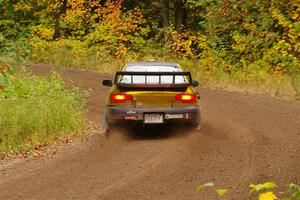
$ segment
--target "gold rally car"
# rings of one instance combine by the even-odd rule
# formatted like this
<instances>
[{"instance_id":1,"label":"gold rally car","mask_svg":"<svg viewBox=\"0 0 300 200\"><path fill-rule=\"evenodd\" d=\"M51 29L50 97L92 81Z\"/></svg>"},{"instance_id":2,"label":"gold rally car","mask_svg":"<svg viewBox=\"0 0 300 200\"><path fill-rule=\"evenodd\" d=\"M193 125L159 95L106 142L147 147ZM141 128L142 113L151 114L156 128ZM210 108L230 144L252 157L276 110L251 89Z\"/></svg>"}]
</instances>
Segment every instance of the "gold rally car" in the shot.
<instances>
[{"instance_id":1,"label":"gold rally car","mask_svg":"<svg viewBox=\"0 0 300 200\"><path fill-rule=\"evenodd\" d=\"M182 68L177 63L165 62L137 62L126 64L121 71L117 71L115 77L114 81L110 80L104 80L102 85L112 87L107 98L106 109L104 120L104 128L107 135L111 127L118 124L129 123L139 124L143 125L154 124L181 123L185 123L197 128L200 127L201 119L200 110L198 106L198 99L200 98L197 92L194 88L199 85L197 81L193 81L190 72L183 72Z\"/></svg>"}]
</instances>

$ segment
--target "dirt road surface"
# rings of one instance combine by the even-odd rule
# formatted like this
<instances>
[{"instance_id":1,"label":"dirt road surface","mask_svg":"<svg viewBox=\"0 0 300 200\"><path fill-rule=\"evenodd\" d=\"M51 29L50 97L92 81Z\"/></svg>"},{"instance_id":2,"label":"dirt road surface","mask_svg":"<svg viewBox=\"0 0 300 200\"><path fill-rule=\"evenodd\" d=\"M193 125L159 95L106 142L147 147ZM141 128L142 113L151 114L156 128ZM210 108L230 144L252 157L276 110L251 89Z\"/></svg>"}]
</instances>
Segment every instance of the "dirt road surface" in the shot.
<instances>
[{"instance_id":1,"label":"dirt road surface","mask_svg":"<svg viewBox=\"0 0 300 200\"><path fill-rule=\"evenodd\" d=\"M251 182L275 181L279 185L285 186L289 183L300 183L300 103L273 99L251 95L245 95L207 89L199 89L202 98L200 102L203 113L203 125L201 131L186 131L173 128L146 130L162 137L150 137L141 130L134 133L114 133L111 138L107 139L100 133L96 134L91 140L73 146L65 152L50 156L21 163L9 164L0 168L0 199L61 200L75 199L90 200L97 199L102 200L153 200L216 199L215 194L207 190L200 193L195 189L198 184L212 181L220 188L227 188L231 190L224 199L247 199L247 185ZM89 91L91 95L88 106L89 110L88 116L90 120L101 123L104 110L104 97L109 89L100 85L103 79L111 78L111 75L89 72L84 72L72 69L59 70L65 80L72 80L74 84ZM38 74L46 74L50 71L50 67L36 65L31 68ZM281 186L278 191L285 189Z\"/></svg>"}]
</instances>

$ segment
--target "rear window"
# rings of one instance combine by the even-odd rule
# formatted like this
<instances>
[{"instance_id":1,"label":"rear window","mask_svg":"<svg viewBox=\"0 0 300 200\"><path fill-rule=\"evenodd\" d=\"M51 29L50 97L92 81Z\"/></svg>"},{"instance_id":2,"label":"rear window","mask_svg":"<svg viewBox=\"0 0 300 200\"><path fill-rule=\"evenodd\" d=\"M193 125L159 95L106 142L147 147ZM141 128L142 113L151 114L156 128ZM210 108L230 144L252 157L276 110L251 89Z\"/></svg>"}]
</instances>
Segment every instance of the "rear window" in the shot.
<instances>
[{"instance_id":1,"label":"rear window","mask_svg":"<svg viewBox=\"0 0 300 200\"><path fill-rule=\"evenodd\" d=\"M175 66L141 66L135 65L137 66L127 66L124 71L135 72L181 72L181 70L179 67ZM144 83L151 84L158 84L159 82L159 76L151 76L133 75L132 78L132 83L135 84L146 84ZM165 76L161 76L161 84L171 84L173 80L173 77L168 75L163 75ZM121 77L120 83L125 83L130 84L131 82L131 76L127 75L125 75ZM175 76L175 84L181 84L186 83L184 76Z\"/></svg>"}]
</instances>

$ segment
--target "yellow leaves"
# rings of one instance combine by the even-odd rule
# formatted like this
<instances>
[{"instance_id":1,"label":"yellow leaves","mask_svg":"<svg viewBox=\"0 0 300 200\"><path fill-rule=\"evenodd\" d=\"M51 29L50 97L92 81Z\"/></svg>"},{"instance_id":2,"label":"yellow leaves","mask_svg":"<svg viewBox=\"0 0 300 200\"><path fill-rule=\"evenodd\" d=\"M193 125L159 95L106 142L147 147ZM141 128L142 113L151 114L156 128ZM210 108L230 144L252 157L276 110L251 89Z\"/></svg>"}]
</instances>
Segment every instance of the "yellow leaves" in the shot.
<instances>
[{"instance_id":1,"label":"yellow leaves","mask_svg":"<svg viewBox=\"0 0 300 200\"><path fill-rule=\"evenodd\" d=\"M121 58L125 56L128 51L128 47L127 49L123 44L119 44L121 45L118 47L116 52L115 55L117 58Z\"/></svg>"},{"instance_id":2,"label":"yellow leaves","mask_svg":"<svg viewBox=\"0 0 300 200\"><path fill-rule=\"evenodd\" d=\"M257 25L254 23L250 23L246 22L244 23L242 24L244 25L242 25L244 29L252 31L250 30L253 30L257 28Z\"/></svg>"},{"instance_id":3,"label":"yellow leaves","mask_svg":"<svg viewBox=\"0 0 300 200\"><path fill-rule=\"evenodd\" d=\"M142 48L142 46L146 41L142 38L149 33L149 29L144 27L146 21L143 16L141 11L139 8L135 8L126 12L121 9L120 4L111 3L107 3L103 6L95 7L93 9L94 12L88 12L92 16L86 19L86 15L82 11L82 6L76 4L76 7L70 9L67 13L67 15L64 19L68 26L74 34L74 30L85 30L85 41L88 46L95 46L99 44L104 44L105 48L113 55L120 58L125 56L130 48ZM81 35L77 35L76 38L82 39ZM92 26L87 26L84 24L89 24Z\"/></svg>"},{"instance_id":4,"label":"yellow leaves","mask_svg":"<svg viewBox=\"0 0 300 200\"><path fill-rule=\"evenodd\" d=\"M256 184L256 185L252 183L250 185L249 183L249 188L251 188L250 194L251 196L251 193L256 192L258 192L264 189L273 189L277 188L277 185L273 182L264 182L266 183Z\"/></svg>"},{"instance_id":5,"label":"yellow leaves","mask_svg":"<svg viewBox=\"0 0 300 200\"><path fill-rule=\"evenodd\" d=\"M27 12L31 10L33 8L31 4L27 2L26 3L24 2L22 3L16 3L14 6L14 10L17 11Z\"/></svg>"},{"instance_id":6,"label":"yellow leaves","mask_svg":"<svg viewBox=\"0 0 300 200\"><path fill-rule=\"evenodd\" d=\"M54 34L54 30L43 26L41 25L35 27L34 26L33 31L35 34L36 35L41 39L46 40L51 40L53 38Z\"/></svg>"},{"instance_id":7,"label":"yellow leaves","mask_svg":"<svg viewBox=\"0 0 300 200\"><path fill-rule=\"evenodd\" d=\"M6 72L8 68L6 64L3 62L2 63L0 59L0 73L2 73Z\"/></svg>"},{"instance_id":8,"label":"yellow leaves","mask_svg":"<svg viewBox=\"0 0 300 200\"><path fill-rule=\"evenodd\" d=\"M282 63L278 63L272 68L271 72L274 74L280 74L283 70L284 72L284 67Z\"/></svg>"},{"instance_id":9,"label":"yellow leaves","mask_svg":"<svg viewBox=\"0 0 300 200\"><path fill-rule=\"evenodd\" d=\"M272 12L272 17L277 20L279 25L283 26L285 28L292 28L293 26L293 24L278 10L275 6L271 6L270 8L271 14Z\"/></svg>"},{"instance_id":10,"label":"yellow leaves","mask_svg":"<svg viewBox=\"0 0 300 200\"><path fill-rule=\"evenodd\" d=\"M214 187L214 183L212 182L207 182L209 183L202 184L197 186L196 190L200 192L201 191L204 189ZM216 194L220 197L224 197L225 195L229 190L224 188L222 190L222 188L220 189L216 189L214 190Z\"/></svg>"},{"instance_id":11,"label":"yellow leaves","mask_svg":"<svg viewBox=\"0 0 300 200\"><path fill-rule=\"evenodd\" d=\"M187 56L189 57L196 58L200 56L199 54L204 51L208 50L209 48L207 41L207 39L204 35L198 34L194 32L185 31L181 33L177 33L176 31L165 30L165 35L167 35L171 41L171 49L177 52L182 53Z\"/></svg>"},{"instance_id":12,"label":"yellow leaves","mask_svg":"<svg viewBox=\"0 0 300 200\"><path fill-rule=\"evenodd\" d=\"M254 192L258 192L262 190L269 189L267 190L272 189L270 190L277 188L277 185L273 182L264 182L266 183L258 184L256 185L251 183L249 186L251 189L249 196L250 195ZM272 191L269 191L259 194L259 200L277 200L278 198Z\"/></svg>"},{"instance_id":13,"label":"yellow leaves","mask_svg":"<svg viewBox=\"0 0 300 200\"><path fill-rule=\"evenodd\" d=\"M294 20L298 20L300 15L299 14L298 12L294 12L291 18Z\"/></svg>"},{"instance_id":14,"label":"yellow leaves","mask_svg":"<svg viewBox=\"0 0 300 200\"><path fill-rule=\"evenodd\" d=\"M125 42L128 41L128 38L122 34L121 34L119 38L120 43L121 42Z\"/></svg>"},{"instance_id":15,"label":"yellow leaves","mask_svg":"<svg viewBox=\"0 0 300 200\"><path fill-rule=\"evenodd\" d=\"M247 44L249 41L246 36L238 34L234 34L233 37L234 42L235 40L235 44L232 45L232 47L234 50L242 53L246 51L247 47Z\"/></svg>"},{"instance_id":16,"label":"yellow leaves","mask_svg":"<svg viewBox=\"0 0 300 200\"><path fill-rule=\"evenodd\" d=\"M228 191L228 189L218 189L214 191L219 195L217 196L221 197L225 196L225 195Z\"/></svg>"},{"instance_id":17,"label":"yellow leaves","mask_svg":"<svg viewBox=\"0 0 300 200\"><path fill-rule=\"evenodd\" d=\"M293 10L291 14L291 19L296 20L294 21L299 21L300 19L300 0L294 0L289 2L289 7L293 9Z\"/></svg>"},{"instance_id":18,"label":"yellow leaves","mask_svg":"<svg viewBox=\"0 0 300 200\"><path fill-rule=\"evenodd\" d=\"M266 192L264 193L263 193L259 195L259 200L276 200L279 198L272 192Z\"/></svg>"}]
</instances>

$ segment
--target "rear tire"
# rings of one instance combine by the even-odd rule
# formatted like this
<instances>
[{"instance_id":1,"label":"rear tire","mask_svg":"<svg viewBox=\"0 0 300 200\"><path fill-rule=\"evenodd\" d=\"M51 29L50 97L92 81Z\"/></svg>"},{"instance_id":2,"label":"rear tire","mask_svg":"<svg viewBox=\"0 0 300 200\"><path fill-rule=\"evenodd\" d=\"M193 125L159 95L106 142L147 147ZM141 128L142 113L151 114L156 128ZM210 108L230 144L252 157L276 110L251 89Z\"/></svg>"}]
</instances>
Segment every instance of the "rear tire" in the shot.
<instances>
[{"instance_id":1,"label":"rear tire","mask_svg":"<svg viewBox=\"0 0 300 200\"><path fill-rule=\"evenodd\" d=\"M106 128L106 129L104 130L105 138L109 138L109 137L111 134L111 130Z\"/></svg>"},{"instance_id":2,"label":"rear tire","mask_svg":"<svg viewBox=\"0 0 300 200\"><path fill-rule=\"evenodd\" d=\"M193 128L196 130L201 130L201 123L193 123Z\"/></svg>"},{"instance_id":3,"label":"rear tire","mask_svg":"<svg viewBox=\"0 0 300 200\"><path fill-rule=\"evenodd\" d=\"M199 117L198 115L197 119L195 119L192 123L192 127L197 130L200 130L201 128L201 116L199 113Z\"/></svg>"},{"instance_id":4,"label":"rear tire","mask_svg":"<svg viewBox=\"0 0 300 200\"><path fill-rule=\"evenodd\" d=\"M104 114L104 119L103 123L104 127L104 134L107 139L111 134L111 128L109 124L108 125L107 117L107 113Z\"/></svg>"}]
</instances>

